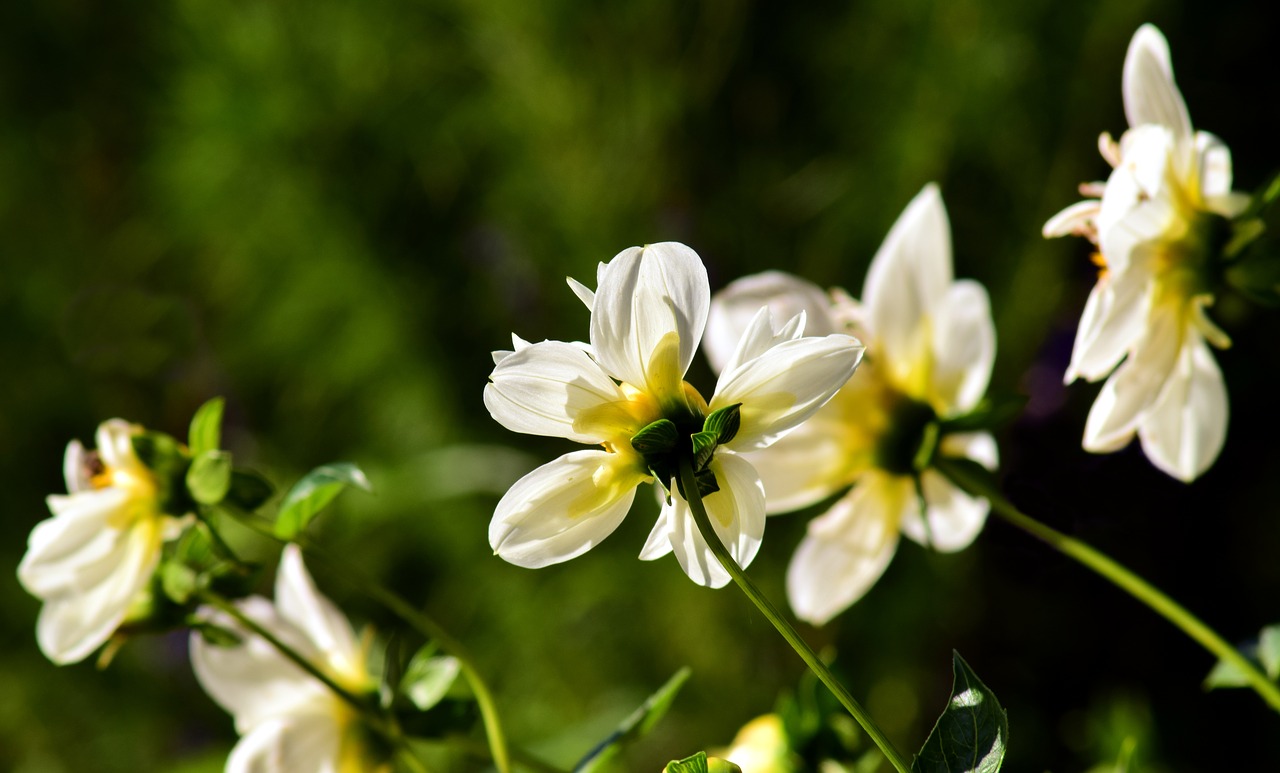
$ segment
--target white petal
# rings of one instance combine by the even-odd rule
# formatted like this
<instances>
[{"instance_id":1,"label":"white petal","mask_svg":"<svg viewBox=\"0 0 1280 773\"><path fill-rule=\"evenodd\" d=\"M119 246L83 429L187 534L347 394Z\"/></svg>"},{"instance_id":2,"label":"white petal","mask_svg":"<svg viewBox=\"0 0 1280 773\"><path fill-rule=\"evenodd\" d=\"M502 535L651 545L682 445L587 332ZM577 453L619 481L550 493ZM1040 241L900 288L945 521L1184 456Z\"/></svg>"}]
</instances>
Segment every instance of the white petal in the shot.
<instances>
[{"instance_id":1,"label":"white petal","mask_svg":"<svg viewBox=\"0 0 1280 773\"><path fill-rule=\"evenodd\" d=\"M257 726L240 740L228 759L226 773L293 773L297 771L320 773L338 773L342 770L339 758L343 729L332 715L322 713L305 714L276 717Z\"/></svg>"},{"instance_id":2,"label":"white petal","mask_svg":"<svg viewBox=\"0 0 1280 773\"><path fill-rule=\"evenodd\" d=\"M761 307L744 332L733 353L725 363L722 372L732 371L748 361L758 358L780 343L800 338L805 331L806 314L803 310L784 323L780 329L775 329L773 312L769 307Z\"/></svg>"},{"instance_id":3,"label":"white petal","mask_svg":"<svg viewBox=\"0 0 1280 773\"><path fill-rule=\"evenodd\" d=\"M190 644L192 666L199 683L211 697L234 717L238 733L248 734L261 724L284 715L323 710L339 699L320 682L289 660L264 639L243 629L226 614L202 608L201 616L240 635L242 643L227 647L210 644L198 633L191 633ZM319 663L322 654L301 630L286 620L275 606L265 598L254 596L236 602L242 612L304 657Z\"/></svg>"},{"instance_id":4,"label":"white petal","mask_svg":"<svg viewBox=\"0 0 1280 773\"><path fill-rule=\"evenodd\" d=\"M870 329L883 344L883 350L889 352L909 352L921 320L930 315L952 282L951 238L947 216L937 187L929 183L911 202L893 226L869 267L862 298Z\"/></svg>"},{"instance_id":5,"label":"white petal","mask_svg":"<svg viewBox=\"0 0 1280 773\"><path fill-rule=\"evenodd\" d=\"M73 440L68 445L64 455L63 471L68 493L73 494L91 489L91 483L85 465L86 452L82 444L77 440Z\"/></svg>"},{"instance_id":6,"label":"white petal","mask_svg":"<svg viewBox=\"0 0 1280 773\"><path fill-rule=\"evenodd\" d=\"M490 544L497 555L514 564L528 568L537 568L565 561L584 553L614 531L630 509L636 486L650 478L633 457L601 451L580 451L565 455L536 469L517 481L498 503L489 531Z\"/></svg>"},{"instance_id":7,"label":"white petal","mask_svg":"<svg viewBox=\"0 0 1280 773\"><path fill-rule=\"evenodd\" d=\"M760 308L768 306L775 320L788 320L803 312L806 317L805 331L812 336L823 336L842 331L842 326L831 315L832 303L822 289L810 282L780 271L770 271L737 279L712 297L703 348L715 372L723 371L747 328Z\"/></svg>"},{"instance_id":8,"label":"white petal","mask_svg":"<svg viewBox=\"0 0 1280 773\"><path fill-rule=\"evenodd\" d=\"M1153 284L1145 272L1130 271L1119 274L1109 273L1101 277L1091 292L1081 317L1074 344L1071 361L1063 380L1068 383L1082 377L1089 381L1096 381L1111 373L1143 333L1144 322L1148 314Z\"/></svg>"},{"instance_id":9,"label":"white petal","mask_svg":"<svg viewBox=\"0 0 1280 773\"><path fill-rule=\"evenodd\" d=\"M1144 24L1133 36L1125 59L1123 73L1123 94L1126 116L1131 127L1147 124L1160 124L1172 130L1176 138L1190 138L1191 124L1186 106L1174 80L1168 45L1163 35L1152 25Z\"/></svg>"},{"instance_id":10,"label":"white petal","mask_svg":"<svg viewBox=\"0 0 1280 773\"><path fill-rule=\"evenodd\" d=\"M1152 407L1173 370L1185 334L1182 317L1177 308L1166 305L1152 310L1143 336L1127 359L1107 381L1091 409L1086 424L1083 446L1087 451L1105 453L1118 450L1128 443L1146 411Z\"/></svg>"},{"instance_id":11,"label":"white petal","mask_svg":"<svg viewBox=\"0 0 1280 773\"><path fill-rule=\"evenodd\" d=\"M721 450L717 452L710 466L716 477L720 490L707 496L703 500L713 529L732 557L743 569L749 565L758 551L765 526L765 494L759 476L749 463L733 453ZM672 494L672 512L668 517L672 550L685 573L697 584L713 588L724 587L732 578L712 553L697 527L687 503L676 490Z\"/></svg>"},{"instance_id":12,"label":"white petal","mask_svg":"<svg viewBox=\"0 0 1280 773\"><path fill-rule=\"evenodd\" d=\"M1096 220L1100 207L1100 202L1096 200L1085 200L1071 205L1055 215L1042 227L1042 234L1046 239L1068 235L1086 235L1096 228Z\"/></svg>"},{"instance_id":13,"label":"white petal","mask_svg":"<svg viewBox=\"0 0 1280 773\"><path fill-rule=\"evenodd\" d=\"M513 353L519 351L532 345L532 344L514 333L512 333L512 338L513 350L503 350L493 351L491 354L494 364L497 365Z\"/></svg>"},{"instance_id":14,"label":"white petal","mask_svg":"<svg viewBox=\"0 0 1280 773\"><path fill-rule=\"evenodd\" d=\"M586 307L590 312L594 305L594 299L595 293L590 289L572 277L566 277L566 281L570 288L579 299Z\"/></svg>"},{"instance_id":15,"label":"white petal","mask_svg":"<svg viewBox=\"0 0 1280 773\"><path fill-rule=\"evenodd\" d=\"M986 392L994 362L996 347L995 334L988 295L984 287L973 280L959 280L950 287L936 309L933 320L934 390L954 411L966 411L975 406Z\"/></svg>"},{"instance_id":16,"label":"white petal","mask_svg":"<svg viewBox=\"0 0 1280 773\"><path fill-rule=\"evenodd\" d=\"M99 425L96 435L97 450L104 465L108 468L115 468L132 471L140 470L142 466L133 450L132 437L140 431L138 427L120 419L111 419Z\"/></svg>"},{"instance_id":17,"label":"white petal","mask_svg":"<svg viewBox=\"0 0 1280 773\"><path fill-rule=\"evenodd\" d=\"M1207 132L1200 131L1195 134L1196 151L1199 162L1199 181L1201 195L1207 199L1230 195L1233 177L1231 150L1217 137Z\"/></svg>"},{"instance_id":18,"label":"white petal","mask_svg":"<svg viewBox=\"0 0 1280 773\"><path fill-rule=\"evenodd\" d=\"M854 338L837 334L819 338L802 338L777 344L765 354L721 375L709 407L712 411L741 402L741 423L739 431L728 446L737 452L765 447L808 418L832 397L850 378L862 357L864 347Z\"/></svg>"},{"instance_id":19,"label":"white petal","mask_svg":"<svg viewBox=\"0 0 1280 773\"><path fill-rule=\"evenodd\" d=\"M1138 430L1145 455L1162 471L1185 482L1190 482L1201 475L1214 463L1224 444L1228 420L1228 400L1222 376L1210 349L1200 336L1191 334L1183 347L1174 373L1169 379L1158 400L1140 424Z\"/></svg>"},{"instance_id":20,"label":"white petal","mask_svg":"<svg viewBox=\"0 0 1280 773\"><path fill-rule=\"evenodd\" d=\"M901 526L903 533L921 545L943 552L956 552L970 545L980 532L985 522L990 508L986 499L972 497L955 486L947 479L933 470L926 470L922 475L922 485L927 507L928 530L917 508L908 508Z\"/></svg>"},{"instance_id":21,"label":"white petal","mask_svg":"<svg viewBox=\"0 0 1280 773\"><path fill-rule=\"evenodd\" d=\"M699 343L706 323L710 298L706 269L695 252L681 243L668 242L623 250L604 267L596 293L592 311L590 341L598 360L610 374L634 386L654 392L667 385L650 384L653 357L670 333L678 338L676 362L680 378L686 372Z\"/></svg>"},{"instance_id":22,"label":"white petal","mask_svg":"<svg viewBox=\"0 0 1280 773\"><path fill-rule=\"evenodd\" d=\"M285 545L277 572L275 589L276 605L281 617L301 631L329 665L328 672L345 678L347 682L360 682L365 675L364 652L346 616L328 599L319 593L302 560L301 550L294 544Z\"/></svg>"},{"instance_id":23,"label":"white petal","mask_svg":"<svg viewBox=\"0 0 1280 773\"><path fill-rule=\"evenodd\" d=\"M130 502L124 490L107 488L68 496L49 496L47 502L56 515L37 524L29 538L28 549L18 568L18 578L29 592L41 598L59 594L79 594L88 588L82 576L84 568L99 564L116 552L124 536L122 531L109 525Z\"/></svg>"},{"instance_id":24,"label":"white petal","mask_svg":"<svg viewBox=\"0 0 1280 773\"><path fill-rule=\"evenodd\" d=\"M582 348L572 343L545 341L521 349L505 357L497 364L484 391L484 402L494 419L510 430L523 433L565 438L584 443L598 443L605 439L575 426L575 421L588 411L606 404L626 400L623 392Z\"/></svg>"},{"instance_id":25,"label":"white petal","mask_svg":"<svg viewBox=\"0 0 1280 773\"><path fill-rule=\"evenodd\" d=\"M812 521L788 568L786 581L788 598L796 617L816 625L823 624L858 600L880 578L896 551L900 524L905 508L915 506L915 497L910 479L878 473L866 474L854 488L826 513Z\"/></svg>"},{"instance_id":26,"label":"white petal","mask_svg":"<svg viewBox=\"0 0 1280 773\"><path fill-rule=\"evenodd\" d=\"M849 432L844 421L845 408L840 405L846 397L843 389L835 398L805 422L766 448L744 455L760 474L766 493L768 513L784 513L804 508L826 498L852 483L854 463L849 457L846 438Z\"/></svg>"},{"instance_id":27,"label":"white petal","mask_svg":"<svg viewBox=\"0 0 1280 773\"><path fill-rule=\"evenodd\" d=\"M658 517L639 555L640 560L651 561L665 556L672 552L672 540L673 528L672 523L675 510L673 505L668 502L665 490L660 486L654 486L658 492L661 505Z\"/></svg>"},{"instance_id":28,"label":"white petal","mask_svg":"<svg viewBox=\"0 0 1280 773\"><path fill-rule=\"evenodd\" d=\"M113 634L154 574L160 555L159 521L147 520L135 525L114 542L111 553L94 562L77 568L76 583L79 587L78 592L59 593L46 599L37 624L37 640L43 652L53 661L60 664L79 661L95 650Z\"/></svg>"}]
</instances>

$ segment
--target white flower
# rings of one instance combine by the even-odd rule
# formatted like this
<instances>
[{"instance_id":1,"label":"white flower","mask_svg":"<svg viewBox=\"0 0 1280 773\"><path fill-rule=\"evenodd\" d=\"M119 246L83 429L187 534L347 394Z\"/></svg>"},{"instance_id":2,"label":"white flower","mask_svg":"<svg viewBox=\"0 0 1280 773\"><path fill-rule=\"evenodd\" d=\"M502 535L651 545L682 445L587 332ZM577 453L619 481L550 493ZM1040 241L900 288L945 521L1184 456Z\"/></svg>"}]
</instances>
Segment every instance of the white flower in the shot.
<instances>
[{"instance_id":1,"label":"white flower","mask_svg":"<svg viewBox=\"0 0 1280 773\"><path fill-rule=\"evenodd\" d=\"M133 603L145 600L146 590L160 559L163 543L179 534L185 521L161 513L155 477L137 458L131 440L142 429L117 418L100 424L96 434L97 450L89 453L77 440L68 445L64 459L64 473L69 494L48 496L47 503L54 516L39 523L30 535L28 550L17 570L22 586L44 602L37 625L37 639L42 652L56 664L79 662L107 641L125 620Z\"/></svg>"},{"instance_id":2,"label":"white flower","mask_svg":"<svg viewBox=\"0 0 1280 773\"><path fill-rule=\"evenodd\" d=\"M595 293L570 279L570 285L591 311L590 345L552 341L530 344L516 338L513 352L494 352L495 367L483 396L492 417L513 431L563 438L602 448L569 453L519 479L498 504L490 528L490 545L503 559L524 567L538 568L579 556L613 532L630 509L637 486L654 480L655 458L645 458L630 442L643 429L662 418L674 423L680 451L691 449L690 435L703 429L703 419L713 411L741 403L738 434L715 451L708 468L720 489L704 498L716 531L738 564L745 567L756 554L763 531L764 500L758 474L735 453L768 445L816 411L850 377L862 353L857 340L841 335L801 339L802 320L794 321L777 337L766 314L743 338L733 368L725 371L709 404L683 379L703 334L710 299L706 271L696 253L682 244L665 243L627 249L599 268ZM671 486L670 498L641 555L648 560L674 551L683 569L697 583L719 588L730 580L698 533L677 486Z\"/></svg>"},{"instance_id":3,"label":"white flower","mask_svg":"<svg viewBox=\"0 0 1280 773\"><path fill-rule=\"evenodd\" d=\"M208 694L234 717L237 732L242 736L225 765L228 773L351 773L387 769L375 761L365 741L357 710L261 637L247 631L225 613L202 609L205 618L243 637L236 646L217 646L194 632L190 639L191 660L196 677ZM345 690L360 697L376 688L365 667L366 654L345 616L315 588L296 545L285 546L276 578L275 603L256 595L236 603L244 614L311 663Z\"/></svg>"},{"instance_id":4,"label":"white flower","mask_svg":"<svg viewBox=\"0 0 1280 773\"><path fill-rule=\"evenodd\" d=\"M1082 193L1101 197L1073 204L1050 220L1043 228L1044 236L1085 235L1097 246L1100 275L1083 312L1065 381L1108 379L1087 417L1083 448L1101 454L1121 449L1137 434L1147 457L1163 472L1189 483L1209 468L1225 442L1228 408L1224 381L1208 345L1228 347L1231 340L1205 313L1213 301L1213 230L1215 217L1234 218L1247 204L1247 197L1231 191L1232 172L1230 152L1213 134L1193 131L1184 101L1174 82L1167 43L1157 28L1146 24L1133 35L1122 72L1124 104L1130 127L1116 144L1105 132L1100 139L1100 152L1115 168L1106 182L1081 186Z\"/></svg>"},{"instance_id":5,"label":"white flower","mask_svg":"<svg viewBox=\"0 0 1280 773\"><path fill-rule=\"evenodd\" d=\"M821 625L860 598L882 574L897 548L900 533L941 551L955 551L967 546L981 529L988 511L987 501L970 497L932 469L917 472L914 456L926 441L926 428L931 422L970 412L984 396L994 359L995 339L987 294L980 284L967 280L953 281L950 236L946 213L936 187L930 184L911 202L892 229L869 267L861 306L839 293L829 297L809 282L774 271L731 283L713 302L708 337L711 360L717 367L728 360L722 342L730 340L744 311L764 303L782 317L803 311L816 329L835 331L852 327L867 346L867 356L856 377L806 423L764 451L746 455L763 479L770 514L807 507L853 485L827 512L812 521L786 575L789 600L798 617ZM996 465L996 445L986 432L942 436L936 453L976 460L989 467ZM915 480L918 472L927 516L923 519Z\"/></svg>"}]
</instances>

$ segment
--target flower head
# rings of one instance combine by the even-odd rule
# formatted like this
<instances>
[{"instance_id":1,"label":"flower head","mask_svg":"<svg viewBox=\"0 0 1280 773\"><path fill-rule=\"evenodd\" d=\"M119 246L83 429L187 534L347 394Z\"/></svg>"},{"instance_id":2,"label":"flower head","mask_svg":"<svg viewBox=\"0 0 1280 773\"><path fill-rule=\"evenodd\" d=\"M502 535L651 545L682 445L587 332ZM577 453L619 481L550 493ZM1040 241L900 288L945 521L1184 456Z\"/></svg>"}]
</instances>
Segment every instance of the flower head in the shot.
<instances>
[{"instance_id":1,"label":"flower head","mask_svg":"<svg viewBox=\"0 0 1280 773\"><path fill-rule=\"evenodd\" d=\"M303 670L262 637L245 630L228 615L211 610L201 610L206 619L241 636L241 643L225 647L207 642L201 634L192 633L190 643L192 665L199 683L233 717L237 731L242 737L227 761L227 773L284 773L288 771L313 771L328 773L386 770L364 741L357 710L319 680ZM366 654L345 616L315 588L295 544L284 548L277 576L274 603L256 595L236 602L244 614L312 664L342 688L355 695L367 694L377 687L365 667Z\"/></svg>"},{"instance_id":2,"label":"flower head","mask_svg":"<svg viewBox=\"0 0 1280 773\"><path fill-rule=\"evenodd\" d=\"M30 536L27 552L18 568L18 577L25 589L45 602L37 622L37 641L44 654L59 665L80 661L106 642L127 618L133 606L146 598L147 587L159 562L164 542L180 534L184 521L162 512L156 477L135 454L132 441L142 428L116 418L100 425L96 434L97 449L89 452L76 440L68 445L64 459L64 473L69 494L48 496L47 503L54 516L37 524Z\"/></svg>"},{"instance_id":3,"label":"flower head","mask_svg":"<svg viewBox=\"0 0 1280 773\"><path fill-rule=\"evenodd\" d=\"M708 349L715 367L728 363L724 342L732 339L745 311L765 303L781 316L803 312L816 330L855 330L868 349L858 375L806 423L768 448L745 456L762 476L770 514L806 507L852 486L826 513L813 520L787 572L788 596L799 617L821 625L861 597L884 571L895 552L900 533L938 550L959 550L971 542L983 525L988 509L986 501L968 496L926 464L933 454L973 459L993 468L997 450L990 434L975 432L938 435L939 421L972 411L984 396L994 359L995 339L987 294L980 284L967 280L953 281L950 236L946 213L936 187L929 185L913 200L890 231L869 269L860 306L841 292L829 296L807 281L774 271L731 283L712 303Z\"/></svg>"},{"instance_id":4,"label":"flower head","mask_svg":"<svg viewBox=\"0 0 1280 773\"><path fill-rule=\"evenodd\" d=\"M663 511L641 555L649 560L673 551L686 573L697 583L718 588L730 579L710 552L689 515L685 492L671 483L681 455L697 456L699 488L718 535L741 567L752 561L763 533L764 495L757 473L736 453L768 445L811 415L850 377L861 356L861 345L847 335L802 338L803 319L793 320L776 335L767 311L747 332L709 402L683 379L703 334L710 300L706 271L697 255L683 244L665 243L627 249L599 267L595 292L570 279L570 285L591 311L590 344L549 341L530 344L516 337L514 351L494 353L495 367L483 396L492 417L513 431L564 438L599 448L569 453L537 469L515 483L498 504L490 528L490 544L499 556L522 567L541 567L579 556L610 534L628 513L638 485L658 480L668 491Z\"/></svg>"},{"instance_id":5,"label":"flower head","mask_svg":"<svg viewBox=\"0 0 1280 773\"><path fill-rule=\"evenodd\" d=\"M1083 441L1084 449L1103 454L1121 449L1137 434L1147 457L1162 471L1186 482L1195 479L1214 462L1225 440L1228 407L1222 376L1208 345L1226 348L1231 340L1207 315L1216 284L1213 261L1225 230L1221 224L1244 211L1248 197L1232 192L1231 153L1219 139L1203 131L1193 131L1185 104L1174 82L1167 41L1154 26L1143 25L1133 36L1123 68L1123 98L1130 127L1117 143L1105 132L1100 138L1100 153L1115 168L1106 182L1081 186L1082 193L1097 197L1069 206L1043 226L1044 236L1083 235L1095 244L1101 272L1083 312L1065 381L1108 379L1089 414Z\"/></svg>"}]
</instances>

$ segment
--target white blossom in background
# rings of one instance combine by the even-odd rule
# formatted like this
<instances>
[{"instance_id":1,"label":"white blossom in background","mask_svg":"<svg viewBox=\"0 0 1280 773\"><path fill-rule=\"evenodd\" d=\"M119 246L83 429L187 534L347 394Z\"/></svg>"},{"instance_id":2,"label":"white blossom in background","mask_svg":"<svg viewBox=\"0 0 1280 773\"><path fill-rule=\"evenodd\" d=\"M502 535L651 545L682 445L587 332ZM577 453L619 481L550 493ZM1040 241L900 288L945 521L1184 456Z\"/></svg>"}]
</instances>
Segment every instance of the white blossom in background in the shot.
<instances>
[{"instance_id":1,"label":"white blossom in background","mask_svg":"<svg viewBox=\"0 0 1280 773\"><path fill-rule=\"evenodd\" d=\"M88 452L77 440L68 445L64 459L64 474L69 494L48 496L47 503L54 516L39 523L31 533L27 551L18 568L18 578L26 590L44 602L37 624L37 641L43 653L56 664L79 662L105 643L126 619L134 604L145 600L147 587L159 562L164 542L177 536L186 522L160 511L156 479L135 454L131 439L143 430L118 418L101 423L96 433L97 450Z\"/></svg>"},{"instance_id":2,"label":"white blossom in background","mask_svg":"<svg viewBox=\"0 0 1280 773\"><path fill-rule=\"evenodd\" d=\"M954 551L967 547L983 527L988 511L987 500L970 497L933 469L915 470L913 455L924 442L927 423L970 412L984 396L994 360L995 338L987 292L971 280L953 281L950 230L938 188L930 184L914 198L891 230L869 268L860 305L841 293L826 294L810 282L775 271L732 282L712 303L707 348L714 368L726 364L728 347L747 311L766 303L780 318L803 311L817 332L852 329L866 345L866 357L856 376L806 423L767 449L746 455L762 476L770 513L790 512L849 489L829 510L811 522L786 574L789 601L798 617L822 625L860 598L881 576L896 551L900 533L935 550ZM993 437L983 432L944 434L936 452L946 456L972 459L994 469L998 457ZM918 473L925 503L925 518L915 484Z\"/></svg>"},{"instance_id":3,"label":"white blossom in background","mask_svg":"<svg viewBox=\"0 0 1280 773\"><path fill-rule=\"evenodd\" d=\"M356 709L262 638L244 629L225 613L205 608L200 613L208 620L239 635L241 642L231 647L209 643L199 632L190 636L192 666L200 684L234 719L237 732L242 736L225 765L228 773L351 773L390 770L368 748ZM291 544L284 548L276 579L274 603L257 595L236 602L243 613L311 663L342 688L357 696L369 694L377 685L366 669L366 652L345 616L317 590L303 563L298 547Z\"/></svg>"},{"instance_id":4,"label":"white blossom in background","mask_svg":"<svg viewBox=\"0 0 1280 773\"><path fill-rule=\"evenodd\" d=\"M1099 277L1083 311L1065 381L1107 379L1088 416L1082 446L1101 454L1122 449L1137 433L1145 454L1157 468L1185 482L1193 480L1211 467L1225 441L1228 412L1225 384L1209 345L1226 349L1231 340L1206 314L1213 302L1214 218L1234 218L1247 207L1248 197L1231 191L1232 171L1230 151L1216 136L1193 130L1186 106L1174 82L1168 45L1157 28L1145 24L1133 35L1123 68L1123 100L1130 127L1116 143L1106 132L1099 138L1100 153L1115 168L1106 182L1080 186L1083 194L1096 197L1070 206L1045 223L1045 237L1073 234L1088 237L1098 249Z\"/></svg>"},{"instance_id":5,"label":"white blossom in background","mask_svg":"<svg viewBox=\"0 0 1280 773\"><path fill-rule=\"evenodd\" d=\"M595 292L570 279L570 285L591 311L590 344L546 341L530 344L515 337L513 352L494 352L495 366L483 395L492 417L512 431L562 438L597 447L569 453L533 471L517 481L497 505L488 536L495 553L511 563L536 569L581 555L614 531L628 512L638 486L655 480L650 464L630 440L652 423L665 418L675 423L684 449L709 413L739 403L741 424L736 436L716 450L708 466L720 488L704 498L713 526L735 561L745 568L757 552L764 528L764 496L758 474L738 453L768 445L816 411L852 375L861 355L861 344L846 335L801 338L803 320L793 320L777 335L767 315L748 328L737 349L733 366L722 374L710 403L683 379L702 337L711 298L705 269L698 255L684 244L664 243L626 249L599 267ZM649 560L673 551L684 571L698 584L719 588L730 580L701 537L675 485L640 556Z\"/></svg>"}]
</instances>

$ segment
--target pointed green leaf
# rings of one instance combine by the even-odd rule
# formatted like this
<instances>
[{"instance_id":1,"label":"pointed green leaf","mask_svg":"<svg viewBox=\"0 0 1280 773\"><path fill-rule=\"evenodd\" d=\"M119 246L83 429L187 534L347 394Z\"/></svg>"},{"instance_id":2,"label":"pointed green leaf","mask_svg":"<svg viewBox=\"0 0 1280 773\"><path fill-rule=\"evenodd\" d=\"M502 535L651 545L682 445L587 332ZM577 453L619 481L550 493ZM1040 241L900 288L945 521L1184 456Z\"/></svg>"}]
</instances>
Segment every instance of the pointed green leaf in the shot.
<instances>
[{"instance_id":1,"label":"pointed green leaf","mask_svg":"<svg viewBox=\"0 0 1280 773\"><path fill-rule=\"evenodd\" d=\"M426 711L436 705L446 696L461 670L461 663L454 656L433 654L436 649L434 645L428 644L418 651L410 661L400 682L400 691L421 711Z\"/></svg>"},{"instance_id":2,"label":"pointed green leaf","mask_svg":"<svg viewBox=\"0 0 1280 773\"><path fill-rule=\"evenodd\" d=\"M948 704L912 765L912 773L995 773L1000 769L1005 753L1008 734L1007 717L994 695L972 671L958 653L953 652L954 683Z\"/></svg>"},{"instance_id":3,"label":"pointed green leaf","mask_svg":"<svg viewBox=\"0 0 1280 773\"><path fill-rule=\"evenodd\" d=\"M599 769L601 765L616 755L622 747L645 736L669 709L680 689L688 679L691 672L687 666L677 672L619 725L617 729L583 757L574 768L574 773L585 773Z\"/></svg>"},{"instance_id":4,"label":"pointed green leaf","mask_svg":"<svg viewBox=\"0 0 1280 773\"><path fill-rule=\"evenodd\" d=\"M709 773L708 757L705 752L700 751L696 754L682 760L674 761L669 762L664 769L664 773Z\"/></svg>"},{"instance_id":5,"label":"pointed green leaf","mask_svg":"<svg viewBox=\"0 0 1280 773\"><path fill-rule=\"evenodd\" d=\"M197 457L205 452L219 450L221 441L220 436L224 405L224 398L216 397L206 402L197 410L192 419L189 430L188 446L191 454Z\"/></svg>"},{"instance_id":6,"label":"pointed green leaf","mask_svg":"<svg viewBox=\"0 0 1280 773\"><path fill-rule=\"evenodd\" d=\"M718 442L716 433L706 430L691 435L692 448L694 455L694 471L699 472L705 470L711 459L717 446Z\"/></svg>"},{"instance_id":7,"label":"pointed green leaf","mask_svg":"<svg viewBox=\"0 0 1280 773\"><path fill-rule=\"evenodd\" d=\"M313 470L296 483L282 502L275 526L275 534L282 539L291 540L303 531L315 515L341 493L350 484L370 492L371 487L365 475L356 465L344 462L324 465Z\"/></svg>"},{"instance_id":8,"label":"pointed green leaf","mask_svg":"<svg viewBox=\"0 0 1280 773\"><path fill-rule=\"evenodd\" d=\"M740 429L740 414L741 402L715 411L706 418L703 427L704 431L714 433L720 446L726 444L734 438Z\"/></svg>"},{"instance_id":9,"label":"pointed green leaf","mask_svg":"<svg viewBox=\"0 0 1280 773\"><path fill-rule=\"evenodd\" d=\"M185 604L198 588L198 575L193 569L183 564L172 562L166 562L161 567L160 576L163 593L171 600L180 605Z\"/></svg>"},{"instance_id":10,"label":"pointed green leaf","mask_svg":"<svg viewBox=\"0 0 1280 773\"><path fill-rule=\"evenodd\" d=\"M208 450L197 456L193 461L186 474L186 485L191 498L200 504L213 505L221 501L227 493L230 487L232 470L230 453L218 450Z\"/></svg>"},{"instance_id":11,"label":"pointed green leaf","mask_svg":"<svg viewBox=\"0 0 1280 773\"><path fill-rule=\"evenodd\" d=\"M676 425L668 419L659 419L640 430L630 441L633 448L642 455L659 454L666 454L675 448L678 440L678 433Z\"/></svg>"},{"instance_id":12,"label":"pointed green leaf","mask_svg":"<svg viewBox=\"0 0 1280 773\"><path fill-rule=\"evenodd\" d=\"M1237 688L1249 686L1249 681L1244 671L1231 662L1220 659L1205 678L1203 685L1204 689L1209 690L1221 688Z\"/></svg>"}]
</instances>

